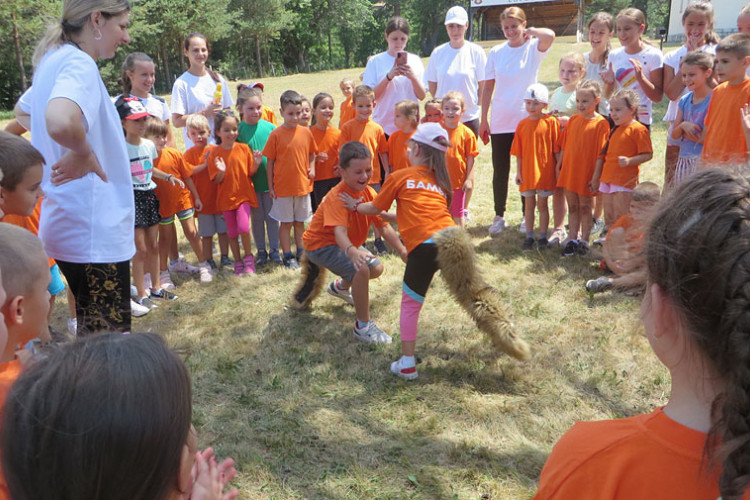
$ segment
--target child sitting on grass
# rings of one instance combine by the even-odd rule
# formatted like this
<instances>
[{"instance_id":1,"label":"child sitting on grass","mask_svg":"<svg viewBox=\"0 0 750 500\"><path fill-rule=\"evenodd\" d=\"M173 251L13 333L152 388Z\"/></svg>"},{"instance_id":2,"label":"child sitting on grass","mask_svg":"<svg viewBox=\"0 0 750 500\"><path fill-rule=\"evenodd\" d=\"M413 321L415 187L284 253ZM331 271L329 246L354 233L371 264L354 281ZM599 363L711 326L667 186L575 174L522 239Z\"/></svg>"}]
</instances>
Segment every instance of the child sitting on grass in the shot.
<instances>
[{"instance_id":1,"label":"child sitting on grass","mask_svg":"<svg viewBox=\"0 0 750 500\"><path fill-rule=\"evenodd\" d=\"M363 246L371 223L382 229L383 238L405 259L406 250L395 231L380 218L349 212L338 198L343 192L362 202L371 202L376 193L368 184L372 173L372 165L369 149L361 143L352 140L342 146L339 153L341 180L326 196L318 208L309 227L303 235L306 256L303 260L303 279L293 297L296 307L304 307L314 299L322 286L323 272L328 269L342 278L330 283L326 290L331 295L355 306L356 319L354 329L354 338L366 343L391 343L391 337L371 321L369 309L369 281L380 276L383 271L383 264Z\"/></svg>"},{"instance_id":2,"label":"child sitting on grass","mask_svg":"<svg viewBox=\"0 0 750 500\"><path fill-rule=\"evenodd\" d=\"M660 198L659 186L654 183L650 182L644 182L637 185L633 190L629 213L618 218L609 230L603 245L604 257L600 266L610 270L618 276L614 278L603 276L595 280L588 280L585 286L587 291L591 294L603 292L615 287L626 289L643 282L637 280L633 282L633 276L643 277L636 272L644 270L645 257L643 253L643 238L654 209Z\"/></svg>"}]
</instances>

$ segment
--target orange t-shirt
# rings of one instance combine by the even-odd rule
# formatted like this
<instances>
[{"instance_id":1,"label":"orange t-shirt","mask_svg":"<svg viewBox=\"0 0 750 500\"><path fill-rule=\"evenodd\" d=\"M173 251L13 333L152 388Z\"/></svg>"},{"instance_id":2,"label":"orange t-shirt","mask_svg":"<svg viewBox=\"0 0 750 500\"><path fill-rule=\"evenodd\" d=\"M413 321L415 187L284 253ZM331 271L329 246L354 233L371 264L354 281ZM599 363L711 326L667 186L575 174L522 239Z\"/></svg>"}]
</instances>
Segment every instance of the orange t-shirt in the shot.
<instances>
[{"instance_id":1,"label":"orange t-shirt","mask_svg":"<svg viewBox=\"0 0 750 500\"><path fill-rule=\"evenodd\" d=\"M610 137L606 156L600 153L599 157L605 159L601 175L600 182L603 182L632 189L638 184L640 165L632 165L625 167L620 167L618 157L621 156L632 157L639 154L652 152L652 147L649 130L637 120L633 120L629 125L616 127Z\"/></svg>"},{"instance_id":2,"label":"orange t-shirt","mask_svg":"<svg viewBox=\"0 0 750 500\"><path fill-rule=\"evenodd\" d=\"M366 145L369 149L372 156L372 176L370 180L370 184L377 184L381 182L380 164L378 155L384 153L388 153L388 146L384 131L380 125L370 119L365 122L355 119L344 124L341 129L341 144L351 141L358 141Z\"/></svg>"},{"instance_id":3,"label":"orange t-shirt","mask_svg":"<svg viewBox=\"0 0 750 500\"><path fill-rule=\"evenodd\" d=\"M346 123L356 117L356 112L353 105L353 101L351 96L341 103L340 108L340 114L339 129Z\"/></svg>"},{"instance_id":4,"label":"orange t-shirt","mask_svg":"<svg viewBox=\"0 0 750 500\"><path fill-rule=\"evenodd\" d=\"M9 392L13 384L20 375L23 370L23 365L20 360L14 360L9 362L0 364L0 412L4 406ZM10 500L11 496L1 468L0 469L0 500Z\"/></svg>"},{"instance_id":5,"label":"orange t-shirt","mask_svg":"<svg viewBox=\"0 0 750 500\"><path fill-rule=\"evenodd\" d=\"M453 190L463 189L463 185L466 180L467 157L477 157L479 153L476 138L472 131L463 123L459 123L457 127L451 129L442 124L448 133L451 146L446 153L446 164L451 180Z\"/></svg>"},{"instance_id":6,"label":"orange t-shirt","mask_svg":"<svg viewBox=\"0 0 750 500\"><path fill-rule=\"evenodd\" d=\"M199 196L203 205L200 214L219 214L220 210L217 207L217 184L212 181L207 168L200 172L193 174L192 178ZM204 163L204 156L206 149L209 151L215 146L210 145L205 147L194 146L186 151L183 156L184 160L191 166L191 171L194 166Z\"/></svg>"},{"instance_id":7,"label":"orange t-shirt","mask_svg":"<svg viewBox=\"0 0 750 500\"><path fill-rule=\"evenodd\" d=\"M407 153L407 144L408 142L416 131L416 130L409 133L404 132L400 130L397 130L387 138L388 149L388 158L393 171L400 170L411 166Z\"/></svg>"},{"instance_id":8,"label":"orange t-shirt","mask_svg":"<svg viewBox=\"0 0 750 500\"><path fill-rule=\"evenodd\" d=\"M384 182L380 192L373 201L374 205L381 210L386 211L390 208L394 200L398 200L397 220L400 233L408 252L433 236L435 232L455 224L448 208L446 194L438 185L434 175L424 166L415 166L393 172Z\"/></svg>"},{"instance_id":9,"label":"orange t-shirt","mask_svg":"<svg viewBox=\"0 0 750 500\"><path fill-rule=\"evenodd\" d=\"M193 208L194 204L190 192L187 188L181 188L172 184L165 180L154 178L156 185L156 195L159 201L159 210L162 218L170 217L181 211L188 209ZM172 148L164 147L159 156L154 162L154 167L183 181L192 176L192 167L183 157L178 151Z\"/></svg>"},{"instance_id":10,"label":"orange t-shirt","mask_svg":"<svg viewBox=\"0 0 750 500\"><path fill-rule=\"evenodd\" d=\"M274 160L273 171L273 189L277 197L305 196L312 191L312 181L309 177L310 155L317 152L315 140L310 129L300 126L291 129L284 126L272 130L262 154L270 160Z\"/></svg>"},{"instance_id":11,"label":"orange t-shirt","mask_svg":"<svg viewBox=\"0 0 750 500\"><path fill-rule=\"evenodd\" d=\"M577 113L571 117L561 135L561 149L563 153L563 160L559 177L557 181L557 186L584 196L594 196L589 190L588 185L593 176L597 159L606 143L610 130L608 121L597 113L593 119L587 119Z\"/></svg>"},{"instance_id":12,"label":"orange t-shirt","mask_svg":"<svg viewBox=\"0 0 750 500\"><path fill-rule=\"evenodd\" d=\"M533 120L527 117L520 122L516 130L510 154L522 159L522 183L520 187L521 192L533 190L554 190L556 183L555 169L556 165L555 153L559 153L560 124L554 116L543 116L537 120Z\"/></svg>"},{"instance_id":13,"label":"orange t-shirt","mask_svg":"<svg viewBox=\"0 0 750 500\"><path fill-rule=\"evenodd\" d=\"M327 129L323 130L313 125L310 129L315 140L317 152L320 153L326 152L328 156L327 160L323 162L316 161L315 166L315 180L324 180L339 177L335 172L334 167L339 163L339 152L341 131L331 125Z\"/></svg>"},{"instance_id":14,"label":"orange t-shirt","mask_svg":"<svg viewBox=\"0 0 750 500\"><path fill-rule=\"evenodd\" d=\"M278 127L277 119L275 114L271 107L264 105L262 107L262 112L261 119L268 121L272 123Z\"/></svg>"},{"instance_id":15,"label":"orange t-shirt","mask_svg":"<svg viewBox=\"0 0 750 500\"><path fill-rule=\"evenodd\" d=\"M671 420L660 407L651 413L617 420L576 423L555 445L541 473L536 500L629 499L690 500L717 500L719 496L717 471L705 471L701 464L707 435ZM746 493L743 498L750 499L750 493Z\"/></svg>"},{"instance_id":16,"label":"orange t-shirt","mask_svg":"<svg viewBox=\"0 0 750 500\"><path fill-rule=\"evenodd\" d=\"M727 82L718 85L713 91L704 123L705 134L702 156L705 162L743 162L747 156L747 146L741 119L740 111L750 100L750 79L746 79L743 83L736 85L731 85Z\"/></svg>"},{"instance_id":17,"label":"orange t-shirt","mask_svg":"<svg viewBox=\"0 0 750 500\"><path fill-rule=\"evenodd\" d=\"M208 169L211 180L214 181L219 172L214 162L219 156L223 159L226 166L223 181L217 184L217 207L220 212L234 210L242 204L247 203L254 208L258 206L257 198L251 177L257 169L255 165L252 150L245 144L236 142L230 150L219 146L214 147L211 151L208 158Z\"/></svg>"},{"instance_id":18,"label":"orange t-shirt","mask_svg":"<svg viewBox=\"0 0 750 500\"><path fill-rule=\"evenodd\" d=\"M4 217L0 218L0 222L12 224L23 228L38 236L38 232L41 209L41 205L42 199L38 199L36 204L32 213L30 216L23 216L6 214ZM54 259L48 257L49 268L53 267L56 263Z\"/></svg>"},{"instance_id":19,"label":"orange t-shirt","mask_svg":"<svg viewBox=\"0 0 750 500\"><path fill-rule=\"evenodd\" d=\"M346 193L363 202L371 202L376 194L373 188L367 185L364 191L356 191L348 187L343 180L330 190L318 207L308 228L303 235L304 249L312 251L326 246L337 245L333 229L337 226L346 227L348 236L352 244L357 247L361 246L366 240L371 223L380 228L385 225L381 218L363 215L347 209L338 196L342 193Z\"/></svg>"}]
</instances>

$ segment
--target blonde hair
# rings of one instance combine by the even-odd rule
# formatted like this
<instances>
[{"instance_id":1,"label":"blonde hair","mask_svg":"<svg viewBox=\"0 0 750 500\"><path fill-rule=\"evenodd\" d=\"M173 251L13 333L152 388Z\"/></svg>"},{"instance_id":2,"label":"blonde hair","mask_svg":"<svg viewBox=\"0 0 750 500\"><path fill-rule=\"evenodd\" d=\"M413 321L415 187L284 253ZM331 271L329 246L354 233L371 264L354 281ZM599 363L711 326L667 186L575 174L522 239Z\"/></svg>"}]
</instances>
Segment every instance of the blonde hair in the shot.
<instances>
[{"instance_id":1,"label":"blonde hair","mask_svg":"<svg viewBox=\"0 0 750 500\"><path fill-rule=\"evenodd\" d=\"M64 0L61 18L58 22L48 25L46 32L36 47L33 57L33 65L37 66L42 57L50 50L72 40L71 36L80 32L90 19L91 13L100 12L107 19L121 14L130 11L130 3L126 0Z\"/></svg>"},{"instance_id":2,"label":"blonde hair","mask_svg":"<svg viewBox=\"0 0 750 500\"><path fill-rule=\"evenodd\" d=\"M168 127L166 123L162 120L152 116L148 116L146 123L147 123L146 130L144 137L149 138L153 137L162 138L166 137L168 134Z\"/></svg>"},{"instance_id":3,"label":"blonde hair","mask_svg":"<svg viewBox=\"0 0 750 500\"><path fill-rule=\"evenodd\" d=\"M186 127L195 129L200 130L210 131L210 125L207 119L203 114L189 114L186 120Z\"/></svg>"},{"instance_id":4,"label":"blonde hair","mask_svg":"<svg viewBox=\"0 0 750 500\"><path fill-rule=\"evenodd\" d=\"M624 100L627 107L635 113L640 103L639 97L635 90L631 89L621 88L612 95L609 100L611 105L614 100Z\"/></svg>"},{"instance_id":5,"label":"blonde hair","mask_svg":"<svg viewBox=\"0 0 750 500\"><path fill-rule=\"evenodd\" d=\"M342 79L339 84L340 87L347 83L351 84L353 88L355 85L355 84L354 80L348 77L346 77Z\"/></svg>"},{"instance_id":6,"label":"blonde hair","mask_svg":"<svg viewBox=\"0 0 750 500\"><path fill-rule=\"evenodd\" d=\"M525 13L520 7L512 6L504 9L501 15L501 20L512 18L516 19L522 22L526 22L527 20Z\"/></svg>"},{"instance_id":7,"label":"blonde hair","mask_svg":"<svg viewBox=\"0 0 750 500\"><path fill-rule=\"evenodd\" d=\"M444 102L452 100L457 101L460 105L462 111L464 111L466 106L466 101L464 96L461 92L457 91L450 91L446 92L441 100L441 109Z\"/></svg>"},{"instance_id":8,"label":"blonde hair","mask_svg":"<svg viewBox=\"0 0 750 500\"><path fill-rule=\"evenodd\" d=\"M0 223L0 268L3 274L3 284L8 300L18 296L23 296L30 292L30 288L36 281L40 273L49 269L44 266L39 266L38 257L40 253L45 255L41 240L31 232L23 228L6 223Z\"/></svg>"},{"instance_id":9,"label":"blonde hair","mask_svg":"<svg viewBox=\"0 0 750 500\"><path fill-rule=\"evenodd\" d=\"M617 14L616 19L624 18L640 26L644 26L644 31L647 26L646 17L644 13L640 10L636 8L632 7L630 8L623 9ZM649 43L643 38L642 32L638 39L644 43Z\"/></svg>"},{"instance_id":10,"label":"blonde hair","mask_svg":"<svg viewBox=\"0 0 750 500\"><path fill-rule=\"evenodd\" d=\"M742 15L750 14L750 3L748 3L741 9L738 15L738 17Z\"/></svg>"},{"instance_id":11,"label":"blonde hair","mask_svg":"<svg viewBox=\"0 0 750 500\"><path fill-rule=\"evenodd\" d=\"M419 108L418 103L410 100L402 100L396 104L394 108L395 112L399 113L403 115L410 120L411 124L416 127L419 122Z\"/></svg>"},{"instance_id":12,"label":"blonde hair","mask_svg":"<svg viewBox=\"0 0 750 500\"><path fill-rule=\"evenodd\" d=\"M587 79L582 81L578 84L576 88L576 93L581 91L586 92L592 92L595 98L601 98L602 94L602 88L601 83L597 80L591 79Z\"/></svg>"}]
</instances>

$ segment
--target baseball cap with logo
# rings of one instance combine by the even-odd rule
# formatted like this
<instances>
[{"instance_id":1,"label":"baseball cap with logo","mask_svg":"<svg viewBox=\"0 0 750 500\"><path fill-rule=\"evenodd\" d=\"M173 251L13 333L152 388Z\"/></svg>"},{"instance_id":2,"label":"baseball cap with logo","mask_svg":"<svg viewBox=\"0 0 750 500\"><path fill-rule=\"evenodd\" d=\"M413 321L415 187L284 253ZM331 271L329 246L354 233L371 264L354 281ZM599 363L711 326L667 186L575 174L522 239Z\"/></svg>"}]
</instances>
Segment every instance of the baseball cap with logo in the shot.
<instances>
[{"instance_id":1,"label":"baseball cap with logo","mask_svg":"<svg viewBox=\"0 0 750 500\"><path fill-rule=\"evenodd\" d=\"M149 112L148 112L140 99L133 97L125 97L121 96L115 101L115 106L121 119L137 120L147 116L151 116Z\"/></svg>"},{"instance_id":2,"label":"baseball cap with logo","mask_svg":"<svg viewBox=\"0 0 750 500\"><path fill-rule=\"evenodd\" d=\"M524 96L524 100L534 100L542 103L549 104L549 92L546 86L540 83L536 83L529 86L526 91Z\"/></svg>"}]
</instances>

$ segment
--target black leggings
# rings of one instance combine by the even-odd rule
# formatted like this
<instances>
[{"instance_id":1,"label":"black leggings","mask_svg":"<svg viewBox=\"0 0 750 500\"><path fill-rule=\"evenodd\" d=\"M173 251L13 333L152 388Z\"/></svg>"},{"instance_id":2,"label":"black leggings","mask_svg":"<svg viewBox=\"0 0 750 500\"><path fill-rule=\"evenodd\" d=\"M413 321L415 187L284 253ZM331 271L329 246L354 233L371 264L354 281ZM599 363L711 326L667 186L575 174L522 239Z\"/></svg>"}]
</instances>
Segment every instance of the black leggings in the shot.
<instances>
[{"instance_id":1,"label":"black leggings","mask_svg":"<svg viewBox=\"0 0 750 500\"><path fill-rule=\"evenodd\" d=\"M77 336L82 336L105 331L119 331L123 332L131 330L130 289L130 274L129 261L103 264L87 264L73 263L57 260L57 264L65 277L75 300L77 320Z\"/></svg>"},{"instance_id":2,"label":"black leggings","mask_svg":"<svg viewBox=\"0 0 750 500\"><path fill-rule=\"evenodd\" d=\"M404 287L422 299L420 300L415 297L411 297L420 302L423 301L432 280L439 267L437 259L437 246L433 243L422 243L413 249L408 255L403 279Z\"/></svg>"},{"instance_id":3,"label":"black leggings","mask_svg":"<svg viewBox=\"0 0 750 500\"><path fill-rule=\"evenodd\" d=\"M503 133L501 134L491 134L493 173L493 191L495 215L500 216L504 216L506 209L510 168L510 152L515 133Z\"/></svg>"}]
</instances>

